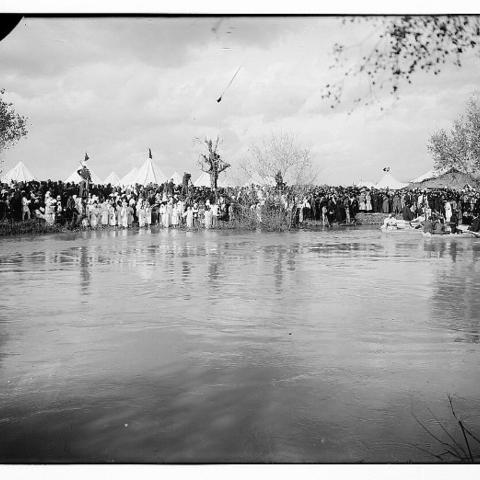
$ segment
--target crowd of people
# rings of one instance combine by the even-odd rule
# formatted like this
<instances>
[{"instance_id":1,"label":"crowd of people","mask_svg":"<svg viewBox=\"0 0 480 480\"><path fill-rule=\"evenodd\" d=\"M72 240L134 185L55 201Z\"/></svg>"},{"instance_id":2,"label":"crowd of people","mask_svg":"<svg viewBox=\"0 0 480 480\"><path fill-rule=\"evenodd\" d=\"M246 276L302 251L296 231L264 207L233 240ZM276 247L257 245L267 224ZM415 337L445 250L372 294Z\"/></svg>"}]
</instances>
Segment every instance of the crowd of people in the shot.
<instances>
[{"instance_id":1,"label":"crowd of people","mask_svg":"<svg viewBox=\"0 0 480 480\"><path fill-rule=\"evenodd\" d=\"M207 187L176 185L171 181L158 185L137 186L89 185L86 193L76 184L48 180L39 182L0 184L0 220L15 221L19 222L34 219L42 220L52 225L56 223L90 228L113 227L119 228L146 227L153 225L177 228L215 228L220 221L228 222L243 212L252 212L260 222L263 213L270 208L288 210L293 223L300 224L315 220L326 226L355 223L358 213L391 213L409 221L427 212L443 216L448 223L453 213L461 223L468 224L480 214L480 191L470 187L459 190L444 188L433 189L405 188L398 190L335 186L314 186L306 187L290 186L280 183L274 186L247 185L240 187L219 188L216 192Z\"/></svg>"}]
</instances>

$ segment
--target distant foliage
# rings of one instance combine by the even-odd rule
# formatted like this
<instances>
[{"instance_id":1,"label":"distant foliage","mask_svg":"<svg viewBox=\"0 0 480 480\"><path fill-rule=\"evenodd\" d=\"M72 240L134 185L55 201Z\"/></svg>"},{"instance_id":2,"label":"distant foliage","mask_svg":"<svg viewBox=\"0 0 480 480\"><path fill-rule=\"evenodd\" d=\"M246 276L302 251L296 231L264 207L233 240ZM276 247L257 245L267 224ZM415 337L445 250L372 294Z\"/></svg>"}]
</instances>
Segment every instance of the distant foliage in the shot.
<instances>
[{"instance_id":1,"label":"distant foliage","mask_svg":"<svg viewBox=\"0 0 480 480\"><path fill-rule=\"evenodd\" d=\"M343 69L342 79L337 82L326 85L322 92L322 98L330 100L332 109L341 102L344 91L345 83L348 78L363 76L367 78L367 87L354 98L354 104L372 104L376 97L375 93L387 85L391 94L398 98L402 82L411 83L413 75L421 71L428 72L438 75L448 59L460 67L462 63L462 57L469 51L480 52L480 17L464 15L444 16L408 16L370 17L361 16L344 18L344 23L355 22L369 22L373 28L373 33L358 47L360 51L366 41L373 41L373 45L367 54L362 54L359 61L350 66L345 65L349 63L348 52L353 48L340 44L335 44L333 48L334 62L330 68Z\"/></svg>"},{"instance_id":2,"label":"distant foliage","mask_svg":"<svg viewBox=\"0 0 480 480\"><path fill-rule=\"evenodd\" d=\"M4 89L0 89L0 153L18 142L21 138L26 136L28 132L26 126L27 118L16 113L12 103L5 102L3 98Z\"/></svg>"},{"instance_id":3,"label":"distant foliage","mask_svg":"<svg viewBox=\"0 0 480 480\"><path fill-rule=\"evenodd\" d=\"M0 154L5 150L15 144L23 137L27 137L27 119L16 113L12 103L6 102L3 98L4 91L3 87L0 91ZM0 159L0 173L2 173L2 166L3 160Z\"/></svg>"},{"instance_id":4,"label":"distant foliage","mask_svg":"<svg viewBox=\"0 0 480 480\"><path fill-rule=\"evenodd\" d=\"M430 136L427 147L433 158L437 169L453 167L465 173L476 173L480 172L480 103L478 97L472 96L467 103L466 108L466 112L454 120L450 133L443 129L438 130Z\"/></svg>"},{"instance_id":5,"label":"distant foliage","mask_svg":"<svg viewBox=\"0 0 480 480\"><path fill-rule=\"evenodd\" d=\"M274 186L276 174L280 173L283 179L287 184L296 185L315 184L318 174L318 168L313 162L310 147L301 143L298 139L298 134L290 131L276 131L264 136L260 139L253 139L251 140L247 158L240 167L250 178L262 178L268 183Z\"/></svg>"}]
</instances>

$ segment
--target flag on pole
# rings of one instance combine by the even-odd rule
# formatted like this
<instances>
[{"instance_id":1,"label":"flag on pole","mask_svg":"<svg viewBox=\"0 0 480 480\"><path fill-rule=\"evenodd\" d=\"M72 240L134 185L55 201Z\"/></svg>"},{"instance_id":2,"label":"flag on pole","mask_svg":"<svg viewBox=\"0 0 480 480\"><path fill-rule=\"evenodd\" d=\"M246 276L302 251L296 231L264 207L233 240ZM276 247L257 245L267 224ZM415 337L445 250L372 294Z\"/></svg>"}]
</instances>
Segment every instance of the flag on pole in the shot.
<instances>
[{"instance_id":1,"label":"flag on pole","mask_svg":"<svg viewBox=\"0 0 480 480\"><path fill-rule=\"evenodd\" d=\"M89 157L86 151L85 156L85 161L89 160Z\"/></svg>"},{"instance_id":2,"label":"flag on pole","mask_svg":"<svg viewBox=\"0 0 480 480\"><path fill-rule=\"evenodd\" d=\"M151 150L149 147L149 158L152 159L152 157L153 159Z\"/></svg>"}]
</instances>

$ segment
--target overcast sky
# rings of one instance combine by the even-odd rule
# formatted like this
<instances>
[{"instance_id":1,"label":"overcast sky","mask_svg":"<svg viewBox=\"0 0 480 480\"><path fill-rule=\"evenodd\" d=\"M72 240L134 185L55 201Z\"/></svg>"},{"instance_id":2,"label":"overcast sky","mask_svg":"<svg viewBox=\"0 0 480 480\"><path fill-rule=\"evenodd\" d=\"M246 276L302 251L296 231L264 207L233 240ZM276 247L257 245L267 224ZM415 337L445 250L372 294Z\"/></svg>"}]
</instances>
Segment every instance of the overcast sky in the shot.
<instances>
[{"instance_id":1,"label":"overcast sky","mask_svg":"<svg viewBox=\"0 0 480 480\"><path fill-rule=\"evenodd\" d=\"M147 159L150 147L154 160L167 176L189 170L194 180L201 174L196 164L201 147L193 143L194 137L222 138L219 152L234 166L246 155L251 140L282 130L298 133L298 142L311 146L312 157L321 170L318 183L341 184L380 180L387 165L396 179L407 182L432 168L433 162L426 148L429 135L441 127L449 128L453 119L461 113L470 95L480 90L480 57L472 55L465 59L462 69L448 64L440 75L424 74L413 77L413 85L402 87L400 100L393 104L387 92L377 95L377 105L356 108L350 115L351 99L366 87L365 79L354 79L346 85L345 102L333 110L321 96L322 87L340 77L341 71L328 69L333 63L332 48L336 41L353 47L348 51L352 61L367 51L375 34L370 22L343 25L340 17L313 16L185 17L26 17L0 44L0 86L6 89L4 98L14 104L18 113L29 118L29 136L2 154L4 172L22 160L37 177L65 180L77 167L87 151L90 158L90 167L103 179L113 170L121 177ZM240 66L238 73L220 101L216 102Z\"/></svg>"}]
</instances>

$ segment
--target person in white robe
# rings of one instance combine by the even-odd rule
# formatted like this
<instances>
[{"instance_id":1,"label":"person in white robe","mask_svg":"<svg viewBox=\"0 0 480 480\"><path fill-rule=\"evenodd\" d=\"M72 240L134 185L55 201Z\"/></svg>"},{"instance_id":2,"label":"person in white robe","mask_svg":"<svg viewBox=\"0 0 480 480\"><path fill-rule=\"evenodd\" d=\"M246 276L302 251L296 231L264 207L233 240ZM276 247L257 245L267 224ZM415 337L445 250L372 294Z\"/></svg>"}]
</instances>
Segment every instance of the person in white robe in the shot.
<instances>
[{"instance_id":1,"label":"person in white robe","mask_svg":"<svg viewBox=\"0 0 480 480\"><path fill-rule=\"evenodd\" d=\"M116 210L114 205L110 200L107 207L108 209L109 226L114 227L117 225L117 217Z\"/></svg>"},{"instance_id":2,"label":"person in white robe","mask_svg":"<svg viewBox=\"0 0 480 480\"><path fill-rule=\"evenodd\" d=\"M193 210L191 206L189 206L182 216L186 219L186 225L187 229L192 229L194 224L194 214Z\"/></svg>"},{"instance_id":3,"label":"person in white robe","mask_svg":"<svg viewBox=\"0 0 480 480\"><path fill-rule=\"evenodd\" d=\"M104 227L108 225L109 221L109 204L108 202L104 200L100 205L101 225Z\"/></svg>"},{"instance_id":4,"label":"person in white robe","mask_svg":"<svg viewBox=\"0 0 480 480\"><path fill-rule=\"evenodd\" d=\"M138 216L139 227L141 228L145 227L145 207L144 202L143 200L139 200L137 208L137 218Z\"/></svg>"},{"instance_id":5,"label":"person in white robe","mask_svg":"<svg viewBox=\"0 0 480 480\"><path fill-rule=\"evenodd\" d=\"M205 227L206 229L210 229L212 226L212 219L213 217L212 210L208 207L207 206L204 212L204 219Z\"/></svg>"},{"instance_id":6,"label":"person in white robe","mask_svg":"<svg viewBox=\"0 0 480 480\"><path fill-rule=\"evenodd\" d=\"M145 203L145 224L147 228L151 226L152 222L152 207L149 202L148 199Z\"/></svg>"},{"instance_id":7,"label":"person in white robe","mask_svg":"<svg viewBox=\"0 0 480 480\"><path fill-rule=\"evenodd\" d=\"M129 211L129 207L125 199L122 203L120 214L121 214L121 224L122 228L128 228Z\"/></svg>"},{"instance_id":8,"label":"person in white robe","mask_svg":"<svg viewBox=\"0 0 480 480\"><path fill-rule=\"evenodd\" d=\"M162 202L159 208L159 224L163 227L165 226L166 208L166 204L163 202Z\"/></svg>"},{"instance_id":9,"label":"person in white robe","mask_svg":"<svg viewBox=\"0 0 480 480\"><path fill-rule=\"evenodd\" d=\"M173 227L174 228L178 228L179 222L179 209L178 204L174 203L172 207L172 212L171 223Z\"/></svg>"}]
</instances>

